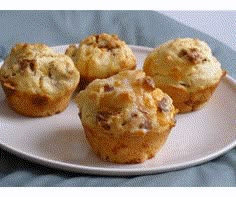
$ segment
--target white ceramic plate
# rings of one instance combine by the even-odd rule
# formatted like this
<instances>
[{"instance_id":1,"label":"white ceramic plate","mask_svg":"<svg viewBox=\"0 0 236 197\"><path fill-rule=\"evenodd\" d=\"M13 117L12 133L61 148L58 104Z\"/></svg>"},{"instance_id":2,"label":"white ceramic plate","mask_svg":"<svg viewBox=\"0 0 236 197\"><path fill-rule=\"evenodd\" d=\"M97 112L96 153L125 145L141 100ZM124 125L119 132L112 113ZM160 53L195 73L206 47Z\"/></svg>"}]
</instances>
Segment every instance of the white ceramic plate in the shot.
<instances>
[{"instance_id":1,"label":"white ceramic plate","mask_svg":"<svg viewBox=\"0 0 236 197\"><path fill-rule=\"evenodd\" d=\"M2 89L0 91L0 147L21 157L46 166L70 171L101 175L116 175L120 176L129 175L139 175L157 173L185 168L203 163L219 156L236 146L236 83L231 77L226 76L222 81L208 104L202 109L195 112L179 115L176 118L177 122L176 126L172 131L166 143L156 157L141 164L123 165L101 161L91 150L86 141L84 133L78 115L78 110L75 103L71 102L69 106L64 112L50 117L42 118L30 118L19 115L11 110L7 105ZM138 67L141 68L143 61L146 56L152 49L144 47L131 46L138 60ZM54 48L59 52L63 52L67 46L59 46Z\"/></svg>"}]
</instances>

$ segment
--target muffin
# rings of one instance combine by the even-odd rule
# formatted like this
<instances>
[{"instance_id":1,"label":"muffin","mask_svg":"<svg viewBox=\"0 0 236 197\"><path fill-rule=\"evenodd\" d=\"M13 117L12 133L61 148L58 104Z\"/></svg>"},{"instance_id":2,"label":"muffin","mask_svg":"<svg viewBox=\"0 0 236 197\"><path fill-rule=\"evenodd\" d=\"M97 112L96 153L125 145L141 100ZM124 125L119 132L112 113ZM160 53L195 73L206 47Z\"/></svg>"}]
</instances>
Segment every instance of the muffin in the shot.
<instances>
[{"instance_id":1,"label":"muffin","mask_svg":"<svg viewBox=\"0 0 236 197\"><path fill-rule=\"evenodd\" d=\"M140 163L155 156L166 141L171 129L175 124L175 117L176 111L172 103L172 99L166 94L159 89L155 88L154 81L149 77L145 76L144 72L140 70L128 71L123 71L107 79L97 79L92 82L82 91L76 96L76 100L79 110L79 114L86 136L88 142L93 150L101 159L116 163Z\"/></svg>"},{"instance_id":2,"label":"muffin","mask_svg":"<svg viewBox=\"0 0 236 197\"><path fill-rule=\"evenodd\" d=\"M223 76L227 73L221 69L221 65L218 60L214 57L210 48L207 43L198 39L188 38L179 38L177 39L168 41L152 51L145 59L143 69L146 74L154 79L156 87L160 88L172 98L174 106L182 113L196 110L201 108L208 102Z\"/></svg>"},{"instance_id":3,"label":"muffin","mask_svg":"<svg viewBox=\"0 0 236 197\"><path fill-rule=\"evenodd\" d=\"M15 45L6 59L0 71L0 79L2 87L5 93L8 104L12 109L18 113L26 116L37 117L49 116L63 111L67 107L73 93L79 82L80 75L73 62L69 57L63 54L57 54L49 47L43 44L32 44L20 43Z\"/></svg>"},{"instance_id":4,"label":"muffin","mask_svg":"<svg viewBox=\"0 0 236 197\"><path fill-rule=\"evenodd\" d=\"M120 40L118 36L105 33L101 33L103 34L91 35L80 42L79 46L74 45L70 45L68 49L66 50L65 54L71 57L79 71L81 76L81 81L80 85L84 86L81 89L85 88L88 83L95 79L100 79L109 77L121 71L126 70L131 70L136 68L136 58L132 51L124 41Z\"/></svg>"}]
</instances>

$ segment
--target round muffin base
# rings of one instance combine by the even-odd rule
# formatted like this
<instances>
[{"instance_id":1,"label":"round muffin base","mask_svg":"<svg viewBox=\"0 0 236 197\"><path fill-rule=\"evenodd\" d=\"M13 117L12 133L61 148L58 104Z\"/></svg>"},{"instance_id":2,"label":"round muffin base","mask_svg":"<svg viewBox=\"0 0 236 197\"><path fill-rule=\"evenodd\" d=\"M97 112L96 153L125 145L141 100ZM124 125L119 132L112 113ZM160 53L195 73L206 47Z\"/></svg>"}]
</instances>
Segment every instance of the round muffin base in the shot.
<instances>
[{"instance_id":1,"label":"round muffin base","mask_svg":"<svg viewBox=\"0 0 236 197\"><path fill-rule=\"evenodd\" d=\"M193 92L188 92L188 91L181 88L166 85L162 86L160 84L159 88L161 89L170 96L173 100L173 104L179 111L179 113L184 113L198 110L205 106L212 96L219 84L221 80L221 78L220 78L217 83L214 84L205 88L197 90ZM223 74L222 77L226 75L224 74Z\"/></svg>"},{"instance_id":2,"label":"round muffin base","mask_svg":"<svg viewBox=\"0 0 236 197\"><path fill-rule=\"evenodd\" d=\"M67 107L69 103L74 90L75 89L72 89L64 94L64 95L56 97L50 97L46 95L34 94L23 92L6 87L2 82L2 86L4 91L6 95L7 102L10 108L11 108L16 112L22 115L32 117L42 117L51 116L55 114L57 114L65 110Z\"/></svg>"},{"instance_id":3,"label":"round muffin base","mask_svg":"<svg viewBox=\"0 0 236 197\"><path fill-rule=\"evenodd\" d=\"M150 131L146 133L129 133L127 132L123 134L115 136L114 135L102 132L92 129L85 125L84 126L84 130L88 141L91 146L92 150L103 160L109 161L114 163L133 164L137 163L141 163L150 158L154 157L166 141L171 129L171 126L161 133L153 131Z\"/></svg>"}]
</instances>

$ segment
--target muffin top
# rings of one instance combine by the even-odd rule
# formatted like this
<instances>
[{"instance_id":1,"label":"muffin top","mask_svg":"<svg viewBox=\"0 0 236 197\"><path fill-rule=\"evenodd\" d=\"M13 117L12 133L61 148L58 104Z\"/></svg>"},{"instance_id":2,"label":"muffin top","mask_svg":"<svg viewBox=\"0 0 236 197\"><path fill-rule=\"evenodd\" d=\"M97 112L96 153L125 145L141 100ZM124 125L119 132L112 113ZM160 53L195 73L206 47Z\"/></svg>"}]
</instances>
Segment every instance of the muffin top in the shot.
<instances>
[{"instance_id":1,"label":"muffin top","mask_svg":"<svg viewBox=\"0 0 236 197\"><path fill-rule=\"evenodd\" d=\"M62 54L58 54L50 48L44 44L37 43L33 44L20 43L15 45L12 49L9 55L4 62L0 72L0 79L3 85L12 89L30 93L44 95L44 94L53 95L60 95L65 93L69 89L73 86L74 87L79 81L79 72L75 67L73 61L67 56Z\"/></svg>"},{"instance_id":2,"label":"muffin top","mask_svg":"<svg viewBox=\"0 0 236 197\"><path fill-rule=\"evenodd\" d=\"M134 69L136 66L136 59L132 51L124 41L120 40L119 36L105 33L100 34L92 35L87 37L81 41L79 47L76 47L76 45L70 45L66 51L66 55L70 56L74 62L76 66L80 72L81 76L87 78L88 80L92 80L98 78L106 78L119 72L123 70Z\"/></svg>"},{"instance_id":3,"label":"muffin top","mask_svg":"<svg viewBox=\"0 0 236 197\"><path fill-rule=\"evenodd\" d=\"M172 84L176 86L183 86L189 90L194 90L197 88L205 87L215 83L220 79L223 73L221 65L213 55L211 50L207 43L198 39L188 38L177 38L177 39L168 41L152 51L145 60L144 65L144 71L149 75L153 77L156 83L161 84L166 84L164 83Z\"/></svg>"},{"instance_id":4,"label":"muffin top","mask_svg":"<svg viewBox=\"0 0 236 197\"><path fill-rule=\"evenodd\" d=\"M170 97L159 89L155 88L154 81L149 77L145 76L145 72L139 70L127 71L123 71L107 79L97 79L90 83L85 90L82 91L77 95L76 100L80 112L80 116L83 126L88 126L94 129L111 134L119 134L127 132L139 132L140 134L144 134L149 131L162 132L163 128L169 127L175 124L174 118L175 110Z\"/></svg>"}]
</instances>

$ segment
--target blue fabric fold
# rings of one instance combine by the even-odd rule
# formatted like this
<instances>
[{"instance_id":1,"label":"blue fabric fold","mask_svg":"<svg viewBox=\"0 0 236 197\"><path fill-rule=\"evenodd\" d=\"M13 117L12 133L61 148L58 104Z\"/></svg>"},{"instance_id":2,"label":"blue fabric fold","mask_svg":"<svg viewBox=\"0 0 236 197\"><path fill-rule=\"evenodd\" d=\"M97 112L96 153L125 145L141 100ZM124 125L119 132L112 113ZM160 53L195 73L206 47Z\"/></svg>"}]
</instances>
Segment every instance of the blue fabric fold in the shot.
<instances>
[{"instance_id":1,"label":"blue fabric fold","mask_svg":"<svg viewBox=\"0 0 236 197\"><path fill-rule=\"evenodd\" d=\"M128 44L152 47L155 47L168 40L179 37L196 37L207 42L212 49L214 54L221 63L223 68L227 70L230 75L236 78L235 61L236 63L236 52L220 42L205 34L190 28L154 11L0 11L0 27L1 31L0 42L0 58L4 59L14 45L19 42L41 42L51 46L61 45L73 43L79 43L81 39L91 34L105 32L118 34L121 39L125 40ZM138 186L152 187L161 186L236 186L236 147L222 156L204 164L176 171L143 176L119 177L110 177L89 175L77 173L73 173L49 168L27 161L5 151L0 148L0 186L74 186L81 187L88 186L95 187L106 186L110 187L127 186L133 187Z\"/></svg>"}]
</instances>

